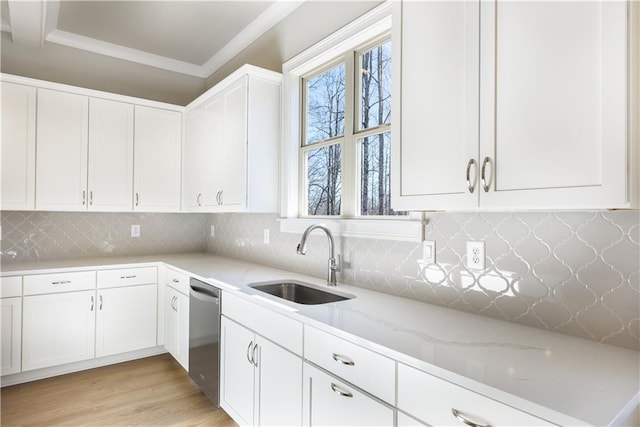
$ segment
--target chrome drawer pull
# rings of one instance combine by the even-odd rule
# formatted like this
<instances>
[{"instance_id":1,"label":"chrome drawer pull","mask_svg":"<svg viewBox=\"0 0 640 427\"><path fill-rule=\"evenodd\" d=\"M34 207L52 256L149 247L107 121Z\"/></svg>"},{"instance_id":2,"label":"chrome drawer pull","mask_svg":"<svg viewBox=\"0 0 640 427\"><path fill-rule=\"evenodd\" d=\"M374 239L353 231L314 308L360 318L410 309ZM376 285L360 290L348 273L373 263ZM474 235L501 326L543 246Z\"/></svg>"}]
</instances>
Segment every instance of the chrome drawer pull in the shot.
<instances>
[{"instance_id":1,"label":"chrome drawer pull","mask_svg":"<svg viewBox=\"0 0 640 427\"><path fill-rule=\"evenodd\" d=\"M481 178L484 192L489 192L490 188L491 182L487 182L485 173L487 164L491 161L489 157L485 157L483 160L481 168ZM493 177L491 180L492 181Z\"/></svg>"},{"instance_id":2,"label":"chrome drawer pull","mask_svg":"<svg viewBox=\"0 0 640 427\"><path fill-rule=\"evenodd\" d=\"M334 383L331 383L331 387L332 391L333 391L341 396L351 398L353 397L353 394L343 389Z\"/></svg>"},{"instance_id":3,"label":"chrome drawer pull","mask_svg":"<svg viewBox=\"0 0 640 427\"><path fill-rule=\"evenodd\" d=\"M172 282L177 283L181 282L179 280L174 278L173 280L172 278Z\"/></svg>"},{"instance_id":4,"label":"chrome drawer pull","mask_svg":"<svg viewBox=\"0 0 640 427\"><path fill-rule=\"evenodd\" d=\"M333 358L335 361L348 366L354 366L355 362L349 358L345 356L334 353L333 354Z\"/></svg>"},{"instance_id":5,"label":"chrome drawer pull","mask_svg":"<svg viewBox=\"0 0 640 427\"><path fill-rule=\"evenodd\" d=\"M248 346L247 348L246 355L248 362L253 365L254 363L252 359L252 356L250 356L250 352L253 346L253 341L251 341Z\"/></svg>"},{"instance_id":6,"label":"chrome drawer pull","mask_svg":"<svg viewBox=\"0 0 640 427\"><path fill-rule=\"evenodd\" d=\"M136 278L136 275L131 275L127 276L121 276L121 279L127 279Z\"/></svg>"},{"instance_id":7,"label":"chrome drawer pull","mask_svg":"<svg viewBox=\"0 0 640 427\"><path fill-rule=\"evenodd\" d=\"M483 420L473 419L473 417L458 410L452 407L451 411L454 416L465 424L471 427L492 427L489 423Z\"/></svg>"},{"instance_id":8,"label":"chrome drawer pull","mask_svg":"<svg viewBox=\"0 0 640 427\"><path fill-rule=\"evenodd\" d=\"M471 166L475 164L475 158L474 160L473 158L468 161L466 169L466 179L469 193L474 193L475 189L476 181L475 179L473 185L471 182L470 176L470 172Z\"/></svg>"},{"instance_id":9,"label":"chrome drawer pull","mask_svg":"<svg viewBox=\"0 0 640 427\"><path fill-rule=\"evenodd\" d=\"M72 282L70 280L66 280L64 281L56 281L50 283L53 285L68 284Z\"/></svg>"},{"instance_id":10,"label":"chrome drawer pull","mask_svg":"<svg viewBox=\"0 0 640 427\"><path fill-rule=\"evenodd\" d=\"M254 366L257 367L258 367L258 361L257 363L256 353L258 349L258 343L254 344L251 358L252 358Z\"/></svg>"}]
</instances>

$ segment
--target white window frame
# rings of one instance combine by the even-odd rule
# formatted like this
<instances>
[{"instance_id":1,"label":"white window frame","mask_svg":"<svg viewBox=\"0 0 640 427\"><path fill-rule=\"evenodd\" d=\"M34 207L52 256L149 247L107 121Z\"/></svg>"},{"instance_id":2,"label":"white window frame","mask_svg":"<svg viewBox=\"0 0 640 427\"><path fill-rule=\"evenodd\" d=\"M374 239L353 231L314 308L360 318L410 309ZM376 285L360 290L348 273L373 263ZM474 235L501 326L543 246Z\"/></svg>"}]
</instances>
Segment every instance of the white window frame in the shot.
<instances>
[{"instance_id":1,"label":"white window frame","mask_svg":"<svg viewBox=\"0 0 640 427\"><path fill-rule=\"evenodd\" d=\"M281 174L281 211L280 228L282 232L300 233L311 224L322 222L337 236L385 239L407 241L422 241L424 233L422 213L410 213L408 217L385 217L375 216L370 218L366 216L350 217L300 217L301 202L299 189L301 172L299 166L301 136L303 132L301 125L302 91L301 78L307 75L351 51L359 50L362 46L383 35L391 32L391 19L392 2L387 1L283 64L283 114ZM342 170L343 180L356 175L358 170L347 171ZM394 51L394 60L400 56ZM348 103L352 95L348 95Z\"/></svg>"}]
</instances>

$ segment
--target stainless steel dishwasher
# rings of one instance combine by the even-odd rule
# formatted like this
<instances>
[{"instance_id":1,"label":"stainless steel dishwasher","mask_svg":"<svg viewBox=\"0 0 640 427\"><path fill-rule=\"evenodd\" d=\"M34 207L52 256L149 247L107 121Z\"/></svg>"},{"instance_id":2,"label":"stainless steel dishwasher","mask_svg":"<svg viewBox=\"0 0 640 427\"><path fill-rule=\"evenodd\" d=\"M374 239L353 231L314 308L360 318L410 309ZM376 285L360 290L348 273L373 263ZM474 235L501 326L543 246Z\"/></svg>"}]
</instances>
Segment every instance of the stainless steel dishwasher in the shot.
<instances>
[{"instance_id":1,"label":"stainless steel dishwasher","mask_svg":"<svg viewBox=\"0 0 640 427\"><path fill-rule=\"evenodd\" d=\"M220 327L220 289L191 277L190 282L189 331L189 375L211 401L219 407L219 361Z\"/></svg>"}]
</instances>

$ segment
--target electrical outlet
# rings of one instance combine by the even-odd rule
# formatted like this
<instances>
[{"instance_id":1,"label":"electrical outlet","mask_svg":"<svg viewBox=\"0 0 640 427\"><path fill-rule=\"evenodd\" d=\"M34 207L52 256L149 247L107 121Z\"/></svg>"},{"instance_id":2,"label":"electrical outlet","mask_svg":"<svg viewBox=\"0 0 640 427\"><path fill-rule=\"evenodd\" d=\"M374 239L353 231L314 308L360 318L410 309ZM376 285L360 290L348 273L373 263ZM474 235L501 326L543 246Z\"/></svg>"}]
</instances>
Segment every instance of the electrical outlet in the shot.
<instances>
[{"instance_id":1,"label":"electrical outlet","mask_svg":"<svg viewBox=\"0 0 640 427\"><path fill-rule=\"evenodd\" d=\"M270 242L270 230L268 229L264 229L263 232L263 238L264 244L269 244Z\"/></svg>"},{"instance_id":2,"label":"electrical outlet","mask_svg":"<svg viewBox=\"0 0 640 427\"><path fill-rule=\"evenodd\" d=\"M210 230L210 237L215 237L215 226L213 225L211 225Z\"/></svg>"},{"instance_id":3,"label":"electrical outlet","mask_svg":"<svg viewBox=\"0 0 640 427\"><path fill-rule=\"evenodd\" d=\"M485 270L485 242L467 242L467 268L473 270Z\"/></svg>"},{"instance_id":4,"label":"electrical outlet","mask_svg":"<svg viewBox=\"0 0 640 427\"><path fill-rule=\"evenodd\" d=\"M423 262L426 264L431 264L435 263L435 241L425 241L427 240L423 241Z\"/></svg>"},{"instance_id":5,"label":"electrical outlet","mask_svg":"<svg viewBox=\"0 0 640 427\"><path fill-rule=\"evenodd\" d=\"M131 225L131 237L140 237L140 225Z\"/></svg>"}]
</instances>

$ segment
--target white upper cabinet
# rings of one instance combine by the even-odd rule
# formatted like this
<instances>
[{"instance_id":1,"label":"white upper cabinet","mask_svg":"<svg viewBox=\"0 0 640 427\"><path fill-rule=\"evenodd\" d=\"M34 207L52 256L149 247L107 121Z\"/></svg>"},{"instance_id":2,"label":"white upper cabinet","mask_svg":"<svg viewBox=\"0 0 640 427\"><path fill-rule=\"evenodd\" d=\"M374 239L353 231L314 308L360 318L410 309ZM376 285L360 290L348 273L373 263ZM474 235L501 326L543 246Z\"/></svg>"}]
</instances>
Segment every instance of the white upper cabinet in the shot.
<instances>
[{"instance_id":1,"label":"white upper cabinet","mask_svg":"<svg viewBox=\"0 0 640 427\"><path fill-rule=\"evenodd\" d=\"M87 178L88 130L88 97L75 94L44 89L38 89L37 116L36 194L36 209L41 210L65 211L86 210L87 196L86 188Z\"/></svg>"},{"instance_id":2,"label":"white upper cabinet","mask_svg":"<svg viewBox=\"0 0 640 427\"><path fill-rule=\"evenodd\" d=\"M630 187L636 141L627 132L637 118L628 118L628 100L636 96L628 85L629 38L626 2L487 2L404 2L394 5L394 46L401 59L395 65L395 93L401 95L394 98L394 173L395 177L394 208L400 210L491 208L550 209L559 208L609 208L630 206Z\"/></svg>"},{"instance_id":3,"label":"white upper cabinet","mask_svg":"<svg viewBox=\"0 0 640 427\"><path fill-rule=\"evenodd\" d=\"M276 73L250 66L244 66L187 107L183 174L184 180L183 209L191 211L226 212L276 212L278 208L278 161L280 130L280 95L281 75Z\"/></svg>"},{"instance_id":4,"label":"white upper cabinet","mask_svg":"<svg viewBox=\"0 0 640 427\"><path fill-rule=\"evenodd\" d=\"M2 93L1 156L1 210L32 210L35 206L35 159L36 137L35 129L36 123L36 88L2 81L1 89Z\"/></svg>"},{"instance_id":5,"label":"white upper cabinet","mask_svg":"<svg viewBox=\"0 0 640 427\"><path fill-rule=\"evenodd\" d=\"M135 113L134 198L134 211L180 211L182 116L180 112L144 106L135 105Z\"/></svg>"},{"instance_id":6,"label":"white upper cabinet","mask_svg":"<svg viewBox=\"0 0 640 427\"><path fill-rule=\"evenodd\" d=\"M89 104L89 138L88 171L88 210L131 212L133 200L133 156L134 142L133 137L134 105L126 103L96 98L91 98Z\"/></svg>"}]
</instances>

